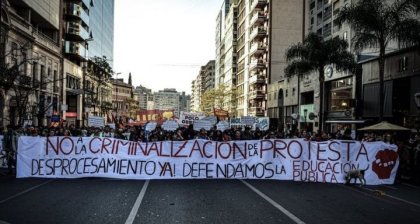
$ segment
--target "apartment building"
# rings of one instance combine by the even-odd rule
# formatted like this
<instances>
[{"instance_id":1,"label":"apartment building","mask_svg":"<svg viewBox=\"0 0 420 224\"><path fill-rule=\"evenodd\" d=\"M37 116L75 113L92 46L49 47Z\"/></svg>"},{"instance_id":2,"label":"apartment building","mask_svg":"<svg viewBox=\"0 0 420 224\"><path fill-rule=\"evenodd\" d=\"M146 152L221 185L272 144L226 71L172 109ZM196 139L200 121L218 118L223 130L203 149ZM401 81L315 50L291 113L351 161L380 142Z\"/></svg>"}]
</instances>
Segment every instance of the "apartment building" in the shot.
<instances>
[{"instance_id":1,"label":"apartment building","mask_svg":"<svg viewBox=\"0 0 420 224\"><path fill-rule=\"evenodd\" d=\"M60 72L62 67L61 62L61 43L60 39L61 33L61 26L60 22L61 10L60 0L41 1L21 0L14 0L12 1L4 0L0 2L1 20L1 56L2 82L0 98L0 126L4 126L8 124L17 125L49 125L51 116L59 112L60 90L63 84L63 79ZM12 79L5 79L3 72L14 67L13 75Z\"/></svg>"},{"instance_id":2,"label":"apartment building","mask_svg":"<svg viewBox=\"0 0 420 224\"><path fill-rule=\"evenodd\" d=\"M236 49L237 43L237 15L238 17L237 5L233 2L226 0L223 3L216 20L217 25L216 30L216 54L215 67L216 65L215 74L215 86L218 87L224 85L229 91L236 91L237 62L237 53ZM236 95L232 94L233 99L227 99L222 105L222 109L227 110L232 116L236 116Z\"/></svg>"},{"instance_id":3,"label":"apartment building","mask_svg":"<svg viewBox=\"0 0 420 224\"><path fill-rule=\"evenodd\" d=\"M139 108L145 110L149 107L147 107L149 101L153 101L153 95L152 90L140 85L141 86L137 86L134 91L138 94Z\"/></svg>"},{"instance_id":4,"label":"apartment building","mask_svg":"<svg viewBox=\"0 0 420 224\"><path fill-rule=\"evenodd\" d=\"M134 95L133 92L133 87L131 84L127 83L124 82L124 79L120 78L118 79L111 79L112 87L113 87L112 94L112 102L114 114L117 121L124 123L127 123L129 118L131 118L131 104L133 100Z\"/></svg>"},{"instance_id":5,"label":"apartment building","mask_svg":"<svg viewBox=\"0 0 420 224\"><path fill-rule=\"evenodd\" d=\"M110 80L112 76L109 71L106 71L93 61L95 57L103 58L106 62L112 66L113 54L113 35L114 13L114 0L93 1L87 0L63 0L63 40L63 54L64 58L63 63L63 74L67 84L63 97L63 104L65 107L63 114L63 118L69 124L73 124L77 126L86 125L86 118L91 114L104 117L112 110L112 85Z\"/></svg>"},{"instance_id":6,"label":"apartment building","mask_svg":"<svg viewBox=\"0 0 420 224\"><path fill-rule=\"evenodd\" d=\"M179 117L180 105L180 94L173 88L166 88L163 90L158 90L160 91L154 93L154 109L165 111L172 110L175 116Z\"/></svg>"},{"instance_id":7,"label":"apartment building","mask_svg":"<svg viewBox=\"0 0 420 224\"><path fill-rule=\"evenodd\" d=\"M286 0L282 1L264 0L237 0L230 2L225 1L216 21L218 25L216 29L216 83L223 83L235 90L236 100L234 107L224 109L234 109L235 113L230 113L239 116L269 116L277 118L288 110L283 106L289 107L293 105L297 106L296 100L288 99L278 100L278 92L287 86L283 72L286 65L284 54L287 48L292 44L302 41L304 21L303 15L305 2L301 0ZM226 4L231 4L228 11L224 12ZM279 110L278 102L283 103Z\"/></svg>"},{"instance_id":8,"label":"apartment building","mask_svg":"<svg viewBox=\"0 0 420 224\"><path fill-rule=\"evenodd\" d=\"M208 90L215 88L215 60L210 60L205 66L201 66L199 73L196 78L196 79L192 81L191 87L192 92L191 99L191 110L195 112L201 111L200 110L201 98L203 93Z\"/></svg>"}]
</instances>

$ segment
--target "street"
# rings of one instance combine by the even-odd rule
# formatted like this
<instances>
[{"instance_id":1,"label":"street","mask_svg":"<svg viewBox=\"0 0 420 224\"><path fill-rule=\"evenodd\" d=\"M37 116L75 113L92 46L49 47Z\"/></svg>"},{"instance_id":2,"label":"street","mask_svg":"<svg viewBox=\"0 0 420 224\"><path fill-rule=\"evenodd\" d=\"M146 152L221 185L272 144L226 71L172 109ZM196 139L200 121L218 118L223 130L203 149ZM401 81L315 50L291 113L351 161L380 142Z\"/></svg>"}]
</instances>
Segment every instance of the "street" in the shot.
<instances>
[{"instance_id":1,"label":"street","mask_svg":"<svg viewBox=\"0 0 420 224\"><path fill-rule=\"evenodd\" d=\"M420 223L420 188L407 183L388 186L369 186L363 187L352 185L313 183L265 180L226 180L218 179L162 180L139 181L98 178L70 179L16 179L5 176L0 176L0 223L193 223L397 223Z\"/></svg>"}]
</instances>

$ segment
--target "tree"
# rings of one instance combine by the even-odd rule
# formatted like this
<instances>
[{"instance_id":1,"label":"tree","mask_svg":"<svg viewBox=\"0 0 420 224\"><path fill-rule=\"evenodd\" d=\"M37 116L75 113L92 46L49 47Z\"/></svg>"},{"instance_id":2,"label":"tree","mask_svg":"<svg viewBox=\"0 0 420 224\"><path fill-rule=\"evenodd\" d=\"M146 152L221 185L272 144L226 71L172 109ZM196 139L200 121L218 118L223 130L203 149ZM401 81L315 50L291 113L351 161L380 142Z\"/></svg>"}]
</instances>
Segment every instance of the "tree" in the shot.
<instances>
[{"instance_id":1,"label":"tree","mask_svg":"<svg viewBox=\"0 0 420 224\"><path fill-rule=\"evenodd\" d=\"M213 109L216 108L223 109L227 110L228 105L233 105L235 102L236 91L233 89L228 88L226 85L221 84L215 88L210 89L204 92L201 98L200 110L208 115L213 114Z\"/></svg>"},{"instance_id":2,"label":"tree","mask_svg":"<svg viewBox=\"0 0 420 224\"><path fill-rule=\"evenodd\" d=\"M315 33L309 33L302 42L291 46L286 52L285 56L288 63L284 71L287 76L298 75L302 75L306 73L318 71L318 76L320 88L320 107L319 120L321 123L321 131L323 128L323 118L324 108L323 101L324 95L323 86L325 78L324 70L327 65L331 64L335 65L337 71L352 69L355 68L354 56L347 50L348 46L347 42L337 37L331 39L325 40L320 36Z\"/></svg>"},{"instance_id":3,"label":"tree","mask_svg":"<svg viewBox=\"0 0 420 224\"><path fill-rule=\"evenodd\" d=\"M110 65L106 56L100 57L94 56L96 57L93 57L90 66L91 67L90 71L96 82L95 91L95 93L92 100L95 104L96 105L100 105L99 108L101 109L101 113L105 113L102 109L102 108L106 109L106 110L105 114L108 110L108 104L103 104L102 100L100 100L100 96L104 97L101 95L107 91L102 91L103 86L104 87L108 87L107 83L108 84L113 73L112 67Z\"/></svg>"},{"instance_id":4,"label":"tree","mask_svg":"<svg viewBox=\"0 0 420 224\"><path fill-rule=\"evenodd\" d=\"M415 17L420 8L420 0L395 0L391 2L382 0L361 0L354 4L341 10L337 18L339 24L346 22L350 25L354 35L352 39L352 46L356 52L369 48L375 48L379 49L378 61L379 71L379 120L382 121L384 113L384 79L385 57L386 50L389 44L394 40L406 47L415 44L419 44L420 36L420 21Z\"/></svg>"},{"instance_id":5,"label":"tree","mask_svg":"<svg viewBox=\"0 0 420 224\"><path fill-rule=\"evenodd\" d=\"M35 94L37 89L42 85L36 80L32 80L29 76L25 74L24 68L26 64L31 64L36 61L38 61L38 58L27 58L26 53L29 48L29 42L23 45L9 51L1 58L2 62L0 65L0 94L5 101L7 95L10 95L9 104L13 104L16 109L17 121L17 125L22 126L26 117L30 114L34 114L34 108L38 109L38 116L41 114L45 114L44 107L45 106L40 103L32 105L29 104L30 96ZM6 63L6 58L10 58L10 63ZM0 108L2 112L4 108ZM3 107L6 105L2 104Z\"/></svg>"}]
</instances>

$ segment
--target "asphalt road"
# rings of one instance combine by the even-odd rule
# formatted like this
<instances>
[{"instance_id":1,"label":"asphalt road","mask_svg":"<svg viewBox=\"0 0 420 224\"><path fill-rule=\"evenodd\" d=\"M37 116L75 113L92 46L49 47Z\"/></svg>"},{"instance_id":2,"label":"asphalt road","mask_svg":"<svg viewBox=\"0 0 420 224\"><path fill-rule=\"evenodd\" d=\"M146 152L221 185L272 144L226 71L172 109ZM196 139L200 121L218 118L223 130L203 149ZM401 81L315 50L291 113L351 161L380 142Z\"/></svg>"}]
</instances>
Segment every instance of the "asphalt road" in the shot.
<instances>
[{"instance_id":1,"label":"asphalt road","mask_svg":"<svg viewBox=\"0 0 420 224\"><path fill-rule=\"evenodd\" d=\"M96 178L74 179L17 179L1 176L0 181L0 223L157 223L399 223L420 223L420 187L406 184L387 186L365 187L336 184L308 183L285 181L259 180L169 180L134 181Z\"/></svg>"}]
</instances>

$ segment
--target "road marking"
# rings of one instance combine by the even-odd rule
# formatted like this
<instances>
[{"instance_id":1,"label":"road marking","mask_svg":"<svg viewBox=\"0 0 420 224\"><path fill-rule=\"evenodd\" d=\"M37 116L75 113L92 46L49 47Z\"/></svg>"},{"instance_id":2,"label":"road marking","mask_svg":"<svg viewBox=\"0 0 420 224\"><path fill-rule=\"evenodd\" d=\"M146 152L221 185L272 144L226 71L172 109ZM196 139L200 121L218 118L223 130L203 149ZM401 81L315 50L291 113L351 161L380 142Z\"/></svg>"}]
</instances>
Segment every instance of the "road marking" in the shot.
<instances>
[{"instance_id":1,"label":"road marking","mask_svg":"<svg viewBox=\"0 0 420 224\"><path fill-rule=\"evenodd\" d=\"M301 224L305 224L305 222L304 222L297 217L282 206L276 202L260 191L247 182L243 180L239 180L245 185L256 193L271 204L287 216L291 219L296 223Z\"/></svg>"},{"instance_id":2,"label":"road marking","mask_svg":"<svg viewBox=\"0 0 420 224\"><path fill-rule=\"evenodd\" d=\"M25 190L9 197L5 199L0 201L0 204L4 203L15 198L20 196L31 191L40 187L49 183L53 181L53 179L49 180L40 184Z\"/></svg>"},{"instance_id":3,"label":"road marking","mask_svg":"<svg viewBox=\"0 0 420 224\"><path fill-rule=\"evenodd\" d=\"M382 195L382 196L391 198L395 200L397 200L401 202L402 202L418 207L420 207L420 204L406 200L395 196L390 195L385 192L384 193L386 194ZM377 190L371 189L365 187L361 187L361 188L375 193L376 191L377 193ZM350 187L349 185L348 188L353 190L355 191L357 190L352 189L351 185ZM361 193L363 192L357 191Z\"/></svg>"},{"instance_id":4,"label":"road marking","mask_svg":"<svg viewBox=\"0 0 420 224\"><path fill-rule=\"evenodd\" d=\"M137 198L129 215L125 223L126 224L132 224L135 218L142 201L146 192L148 185L150 181L151 180L146 180L146 181L143 186Z\"/></svg>"},{"instance_id":5,"label":"road marking","mask_svg":"<svg viewBox=\"0 0 420 224\"><path fill-rule=\"evenodd\" d=\"M394 190L398 190L398 188L386 185L380 185L383 187L388 188Z\"/></svg>"},{"instance_id":6,"label":"road marking","mask_svg":"<svg viewBox=\"0 0 420 224\"><path fill-rule=\"evenodd\" d=\"M402 183L402 185L405 185L416 189L420 189L420 187L406 183Z\"/></svg>"}]
</instances>

